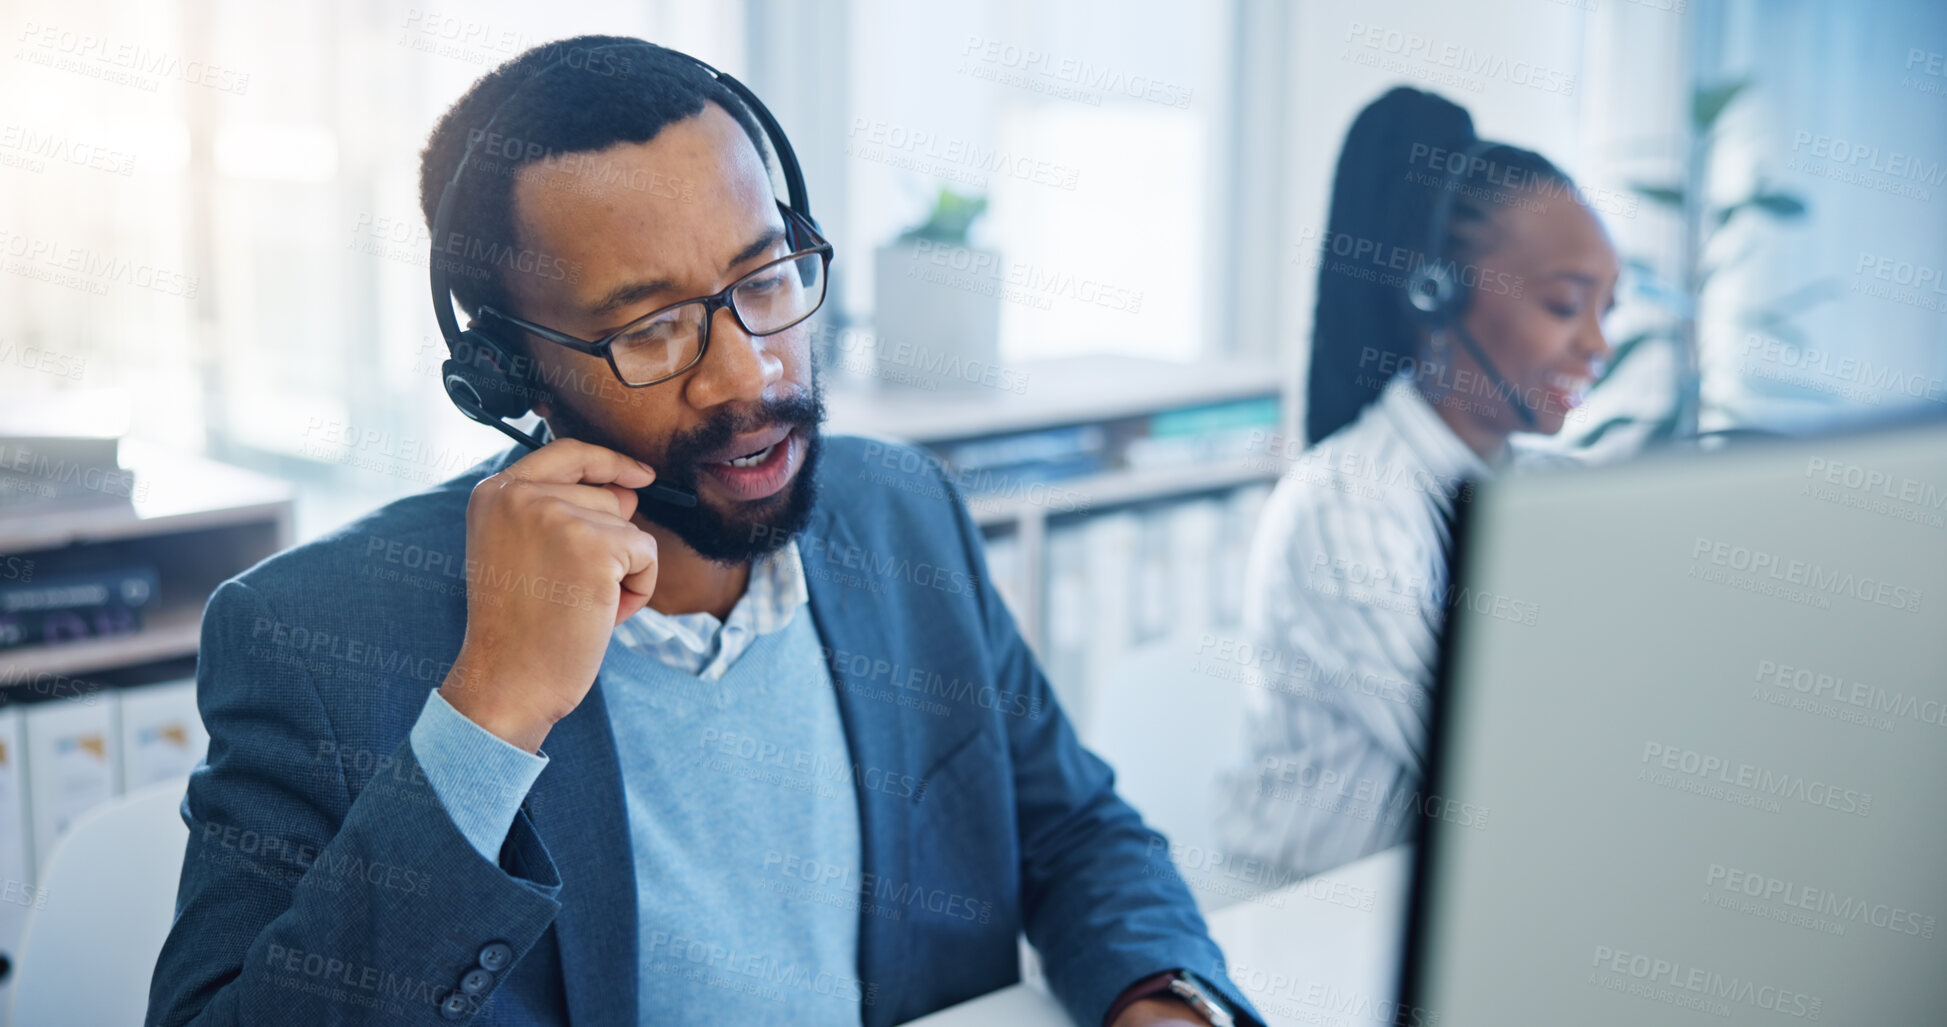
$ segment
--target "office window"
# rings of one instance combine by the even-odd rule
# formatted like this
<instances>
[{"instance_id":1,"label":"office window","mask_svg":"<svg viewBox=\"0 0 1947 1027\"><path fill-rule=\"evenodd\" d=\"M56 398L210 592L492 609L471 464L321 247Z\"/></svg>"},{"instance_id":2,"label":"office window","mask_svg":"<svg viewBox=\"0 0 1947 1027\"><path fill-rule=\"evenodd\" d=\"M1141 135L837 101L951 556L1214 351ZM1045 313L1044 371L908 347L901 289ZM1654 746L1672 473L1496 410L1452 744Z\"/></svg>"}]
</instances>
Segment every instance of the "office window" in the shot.
<instances>
[{"instance_id":1,"label":"office window","mask_svg":"<svg viewBox=\"0 0 1947 1027\"><path fill-rule=\"evenodd\" d=\"M643 36L696 54L734 73L743 71L743 5L601 0L560 8L496 2L441 8L411 4L345 5L309 0L269 5L179 0L132 7L102 3L24 5L10 28L17 59L0 63L0 92L13 102L0 134L0 248L10 274L0 275L1 345L36 346L62 357L55 387L126 387L136 405L131 434L289 476L300 484L299 537L306 537L386 500L440 481L506 444L503 437L462 419L444 398L436 371L445 354L428 306L425 264L429 240L417 202L417 156L437 116L479 75L541 41L590 32ZM49 373L13 365L2 374L30 390L49 387Z\"/></svg>"},{"instance_id":2,"label":"office window","mask_svg":"<svg viewBox=\"0 0 1947 1027\"><path fill-rule=\"evenodd\" d=\"M849 67L836 69L850 83L844 168L851 264L842 296L849 314L868 319L874 304L871 250L923 219L941 186L988 197L989 205L970 243L998 258L990 278L1001 291L1000 356L1007 361L1103 352L1187 361L1228 347L1211 329L1212 276L1229 227L1205 214L1212 186L1226 178L1232 7L1221 3L1189 12L1164 0L1051 5L1022 2L945 6L857 0L850 5Z\"/></svg>"}]
</instances>

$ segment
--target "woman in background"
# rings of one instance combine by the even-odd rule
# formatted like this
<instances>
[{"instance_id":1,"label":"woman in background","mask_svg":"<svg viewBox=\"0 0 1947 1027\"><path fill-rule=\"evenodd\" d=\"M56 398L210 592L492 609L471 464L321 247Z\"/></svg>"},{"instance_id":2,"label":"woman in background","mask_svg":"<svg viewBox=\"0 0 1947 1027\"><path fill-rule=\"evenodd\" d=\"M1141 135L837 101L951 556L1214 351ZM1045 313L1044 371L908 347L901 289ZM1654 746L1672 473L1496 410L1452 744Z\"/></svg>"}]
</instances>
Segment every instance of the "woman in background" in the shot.
<instances>
[{"instance_id":1,"label":"woman in background","mask_svg":"<svg viewBox=\"0 0 1947 1027\"><path fill-rule=\"evenodd\" d=\"M1455 815L1442 797L1421 795L1434 661L1449 593L1446 555L1454 509L1466 496L1465 479L1489 477L1509 463L1514 432L1557 433L1609 352L1600 320L1612 305L1619 264L1613 245L1564 172L1534 152L1478 140L1467 111L1433 94L1398 87L1367 106L1351 126L1339 159L1321 257L1308 386L1307 435L1315 443L1277 485L1256 531L1246 584L1245 623L1254 668L1249 767L1232 782L1219 831L1232 858L1257 858L1289 875L1318 872L1410 838L1422 813Z\"/></svg>"}]
</instances>

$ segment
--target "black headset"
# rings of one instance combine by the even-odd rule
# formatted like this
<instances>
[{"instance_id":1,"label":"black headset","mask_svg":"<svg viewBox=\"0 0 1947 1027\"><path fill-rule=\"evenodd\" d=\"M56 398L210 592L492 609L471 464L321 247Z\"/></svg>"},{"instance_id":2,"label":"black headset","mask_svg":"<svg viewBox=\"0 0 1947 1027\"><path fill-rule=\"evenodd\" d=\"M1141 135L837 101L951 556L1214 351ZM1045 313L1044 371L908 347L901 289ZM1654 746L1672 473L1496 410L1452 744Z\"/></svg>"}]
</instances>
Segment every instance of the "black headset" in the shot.
<instances>
[{"instance_id":1,"label":"black headset","mask_svg":"<svg viewBox=\"0 0 1947 1027\"><path fill-rule=\"evenodd\" d=\"M430 281L436 317L450 355L441 367L445 393L458 409L469 418L497 429L528 448L540 448L545 441L508 423L530 412L538 390L531 372L525 369L518 346L508 346L482 327L460 328L455 313L448 258L440 253L463 175L476 149L511 102L543 76L567 64L585 65L591 55L608 49L647 49L690 62L728 89L749 109L770 141L786 185L789 207L816 230L800 166L780 125L754 93L737 80L695 57L641 40L570 49L566 55L540 68L499 103L480 130L473 133L438 201L431 228ZM697 505L694 492L657 482L636 491L644 497L686 507Z\"/></svg>"},{"instance_id":2,"label":"black headset","mask_svg":"<svg viewBox=\"0 0 1947 1027\"><path fill-rule=\"evenodd\" d=\"M1459 179L1480 155L1499 144L1477 139L1462 153L1458 172L1451 161L1447 162L1437 195L1421 262L1406 278L1405 295L1409 313L1433 331L1451 330L1528 429L1536 427L1535 415L1516 390L1501 374L1463 324L1461 316L1467 305L1470 291L1459 281L1455 266L1445 260L1446 240L1453 209L1453 195L1459 187Z\"/></svg>"}]
</instances>

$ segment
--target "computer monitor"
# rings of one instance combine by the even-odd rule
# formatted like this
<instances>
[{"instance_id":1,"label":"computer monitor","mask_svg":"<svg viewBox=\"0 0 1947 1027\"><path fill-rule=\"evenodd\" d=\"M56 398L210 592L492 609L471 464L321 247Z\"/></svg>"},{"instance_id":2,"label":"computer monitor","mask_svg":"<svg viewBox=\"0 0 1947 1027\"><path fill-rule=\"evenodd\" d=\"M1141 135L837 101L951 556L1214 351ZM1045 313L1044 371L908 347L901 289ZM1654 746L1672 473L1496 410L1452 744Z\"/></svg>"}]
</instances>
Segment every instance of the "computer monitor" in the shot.
<instances>
[{"instance_id":1,"label":"computer monitor","mask_svg":"<svg viewBox=\"0 0 1947 1027\"><path fill-rule=\"evenodd\" d=\"M1479 490L1464 521L1441 676L1398 1022L1456 1027L1526 1024L1947 1024L1947 425L1935 423L1651 458L1612 468L1500 479Z\"/></svg>"}]
</instances>

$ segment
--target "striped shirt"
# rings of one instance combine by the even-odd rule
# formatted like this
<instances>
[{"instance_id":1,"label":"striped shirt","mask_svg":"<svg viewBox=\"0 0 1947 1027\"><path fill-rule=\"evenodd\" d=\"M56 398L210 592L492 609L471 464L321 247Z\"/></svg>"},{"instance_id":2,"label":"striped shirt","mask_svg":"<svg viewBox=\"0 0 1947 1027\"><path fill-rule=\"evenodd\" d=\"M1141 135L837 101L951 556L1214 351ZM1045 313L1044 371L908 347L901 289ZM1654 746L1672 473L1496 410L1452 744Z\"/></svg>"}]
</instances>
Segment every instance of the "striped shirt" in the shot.
<instances>
[{"instance_id":1,"label":"striped shirt","mask_svg":"<svg viewBox=\"0 0 1947 1027\"><path fill-rule=\"evenodd\" d=\"M797 609L809 602L805 576L797 544L793 539L777 550L753 560L746 589L723 622L707 611L670 615L645 607L615 628L615 638L631 650L653 657L664 664L711 681L719 680L756 638L788 627Z\"/></svg>"},{"instance_id":2,"label":"striped shirt","mask_svg":"<svg viewBox=\"0 0 1947 1027\"><path fill-rule=\"evenodd\" d=\"M1491 468L1445 425L1407 377L1393 379L1355 421L1310 448L1276 486L1256 530L1246 582L1244 625L1263 676L1249 692L1251 762L1229 780L1221 829L1228 852L1305 875L1333 867L1405 840L1417 819L1418 785L1424 768L1433 673L1448 587L1445 553L1454 507L1470 493L1465 480L1490 476Z\"/></svg>"}]
</instances>

